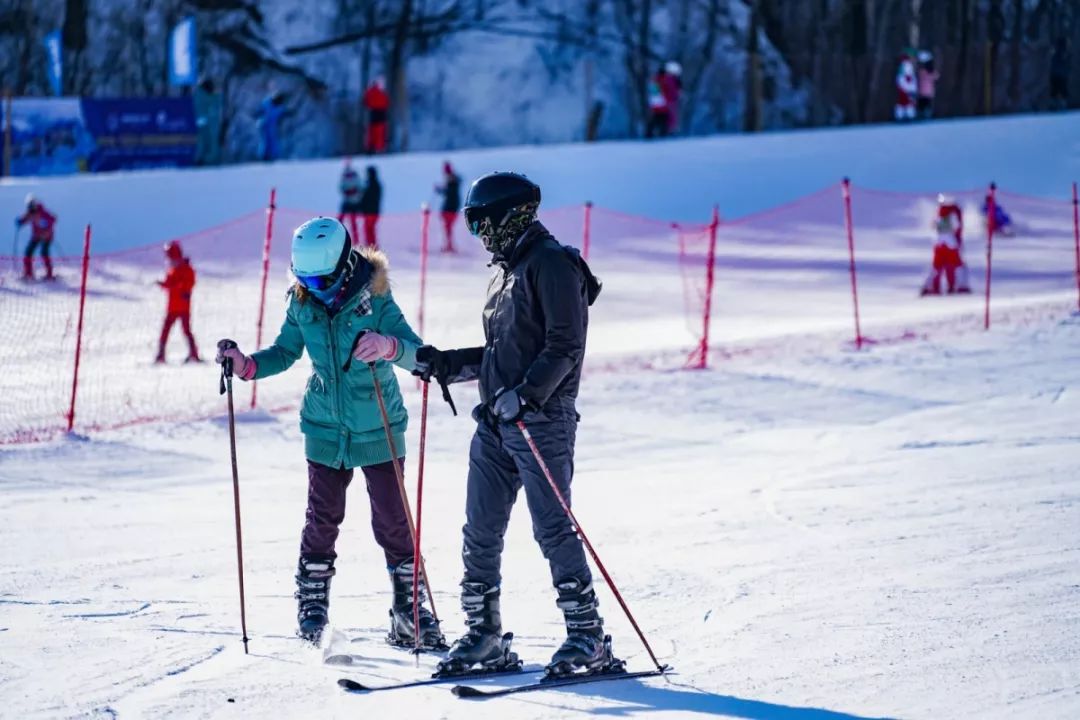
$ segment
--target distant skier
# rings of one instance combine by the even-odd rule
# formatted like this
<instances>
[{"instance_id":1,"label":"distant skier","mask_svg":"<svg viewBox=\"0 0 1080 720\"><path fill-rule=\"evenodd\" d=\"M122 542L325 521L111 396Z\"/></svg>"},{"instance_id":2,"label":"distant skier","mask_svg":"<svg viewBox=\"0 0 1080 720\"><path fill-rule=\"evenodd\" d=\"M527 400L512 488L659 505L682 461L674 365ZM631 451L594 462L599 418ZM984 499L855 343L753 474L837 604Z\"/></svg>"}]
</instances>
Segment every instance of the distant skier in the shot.
<instances>
[{"instance_id":1,"label":"distant skier","mask_svg":"<svg viewBox=\"0 0 1080 720\"><path fill-rule=\"evenodd\" d=\"M930 119L933 115L933 107L937 84L940 74L936 69L933 55L928 51L920 51L918 55L917 86L918 91L917 102L917 114L920 119Z\"/></svg>"},{"instance_id":2,"label":"distant skier","mask_svg":"<svg viewBox=\"0 0 1080 720\"><path fill-rule=\"evenodd\" d=\"M363 217L364 225L364 240L367 247L372 248L378 247L376 228L381 211L382 187L375 167L370 165L366 169L366 180L359 203L359 210Z\"/></svg>"},{"instance_id":3,"label":"distant skier","mask_svg":"<svg viewBox=\"0 0 1080 720\"><path fill-rule=\"evenodd\" d=\"M362 98L363 106L368 110L368 119L365 144L367 154L385 153L387 149L387 127L389 104L389 97L385 90L385 80L379 75L366 90Z\"/></svg>"},{"instance_id":4,"label":"distant skier","mask_svg":"<svg viewBox=\"0 0 1080 720\"><path fill-rule=\"evenodd\" d=\"M163 280L159 280L157 284L168 292L168 298L165 318L159 339L159 345L155 363L162 364L166 362L166 346L172 327L177 320L181 321L181 326L188 343L189 352L185 362L202 362L198 352L196 342L192 333L190 320L192 292L196 281L196 274L188 258L184 256L180 244L174 240L165 245L165 254L170 267Z\"/></svg>"},{"instance_id":5,"label":"distant skier","mask_svg":"<svg viewBox=\"0 0 1080 720\"><path fill-rule=\"evenodd\" d=\"M496 267L483 314L485 346L444 351L426 345L417 351L416 375L444 383L479 379L480 404L472 413L477 425L470 449L464 532L462 604L468 632L454 643L439 670L448 673L463 672L476 665L499 666L507 661L507 650L501 642L500 569L504 535L519 489L524 488L536 538L548 563L568 635L547 666L550 674L564 674L580 667L600 669L612 662L582 542L556 499L516 422L523 420L560 489L569 502L578 415L575 409L586 342L588 310L601 288L577 250L559 244L537 219L541 189L520 174L501 172L483 176L472 183L463 212L470 232L481 240Z\"/></svg>"},{"instance_id":6,"label":"distant skier","mask_svg":"<svg viewBox=\"0 0 1080 720\"><path fill-rule=\"evenodd\" d=\"M670 135L675 124L673 99L677 102L681 84L678 78L672 76L670 70L678 67L678 63L668 63L660 67L649 82L647 89L649 104L649 121L645 127L645 137L666 137Z\"/></svg>"},{"instance_id":7,"label":"distant skier","mask_svg":"<svg viewBox=\"0 0 1080 720\"><path fill-rule=\"evenodd\" d=\"M421 341L410 327L391 294L386 256L372 248L355 249L344 225L331 218L316 217L295 229L291 249L291 268L296 280L288 292L285 318L274 344L247 357L232 340L219 340L217 362L230 358L235 374L243 380L263 379L286 371L307 351L313 368L300 408L300 427L304 437L309 482L306 517L301 537L295 596L298 601L298 636L317 644L329 619L329 593L337 556L336 543L345 514L347 490L358 467L363 473L370 502L373 536L383 551L392 586L389 642L412 647L415 635L412 600L414 551L370 370L365 363L374 363L399 459L404 461L407 415L392 365L411 371L415 366L415 352ZM419 630L422 643L429 648L444 647L443 635L427 606L427 591L421 574L419 593ZM354 362L347 372L343 369L351 353Z\"/></svg>"},{"instance_id":8,"label":"distant skier","mask_svg":"<svg viewBox=\"0 0 1080 720\"><path fill-rule=\"evenodd\" d=\"M912 51L905 50L901 55L897 69L896 80L897 99L894 112L896 121L901 122L915 119L915 99L917 88L916 70Z\"/></svg>"},{"instance_id":9,"label":"distant skier","mask_svg":"<svg viewBox=\"0 0 1080 720\"><path fill-rule=\"evenodd\" d=\"M286 112L284 105L284 94L280 91L274 91L264 99L259 108L258 121L258 127L260 134L260 156L263 161L276 161L280 156L280 123Z\"/></svg>"},{"instance_id":10,"label":"distant skier","mask_svg":"<svg viewBox=\"0 0 1080 720\"><path fill-rule=\"evenodd\" d=\"M43 279L47 281L52 281L56 280L50 255L51 244L54 238L54 227L57 220L56 216L45 208L32 194L27 194L25 201L25 212L15 219L16 232L25 224L30 224L31 234L23 257L23 279L29 281L34 279L33 270L33 254L39 247L46 274Z\"/></svg>"},{"instance_id":11,"label":"distant skier","mask_svg":"<svg viewBox=\"0 0 1080 720\"><path fill-rule=\"evenodd\" d=\"M222 98L211 78L204 78L194 93L193 100L196 118L197 134L196 165L210 166L219 164L221 159L220 134L222 118Z\"/></svg>"},{"instance_id":12,"label":"distant skier","mask_svg":"<svg viewBox=\"0 0 1080 720\"><path fill-rule=\"evenodd\" d=\"M1014 235L1015 231L1014 225L1011 217L1001 203L999 198L995 197L994 206L994 220L993 225L995 233L999 233L1005 236L1010 236ZM981 208L981 214L985 223L988 213L990 202L990 197L988 193L984 198Z\"/></svg>"},{"instance_id":13,"label":"distant skier","mask_svg":"<svg viewBox=\"0 0 1080 720\"><path fill-rule=\"evenodd\" d=\"M681 65L673 60L666 63L660 85L667 107L667 117L668 121L667 134L676 134L678 126L678 109L682 88L681 74L682 70Z\"/></svg>"},{"instance_id":14,"label":"distant skier","mask_svg":"<svg viewBox=\"0 0 1080 720\"><path fill-rule=\"evenodd\" d=\"M461 205L461 177L455 173L451 165L448 161L443 164L443 184L435 186L435 191L443 196L443 200L441 208L441 217L443 224L445 241L441 252L448 253L454 253L453 231L454 225L457 220Z\"/></svg>"},{"instance_id":15,"label":"distant skier","mask_svg":"<svg viewBox=\"0 0 1080 720\"><path fill-rule=\"evenodd\" d=\"M359 239L357 222L358 216L362 214L361 200L363 185L357 172L348 159L345 164L339 186L341 197L340 211L337 220L343 223L348 216L351 239Z\"/></svg>"},{"instance_id":16,"label":"distant skier","mask_svg":"<svg viewBox=\"0 0 1080 720\"><path fill-rule=\"evenodd\" d=\"M936 232L936 239L933 251L932 267L920 293L924 296L941 294L941 276L945 276L948 293L970 293L967 268L962 260L963 222L961 209L955 200L939 194L937 214L933 226Z\"/></svg>"}]
</instances>

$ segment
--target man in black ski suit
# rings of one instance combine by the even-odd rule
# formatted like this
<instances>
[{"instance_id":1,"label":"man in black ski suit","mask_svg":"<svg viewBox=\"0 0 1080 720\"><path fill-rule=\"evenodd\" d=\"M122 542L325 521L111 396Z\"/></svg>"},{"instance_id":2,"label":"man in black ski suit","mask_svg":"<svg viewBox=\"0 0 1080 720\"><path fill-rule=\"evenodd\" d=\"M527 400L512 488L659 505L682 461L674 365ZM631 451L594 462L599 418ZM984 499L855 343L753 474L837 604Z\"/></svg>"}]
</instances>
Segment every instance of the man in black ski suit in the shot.
<instances>
[{"instance_id":1,"label":"man in black ski suit","mask_svg":"<svg viewBox=\"0 0 1080 720\"><path fill-rule=\"evenodd\" d=\"M523 487L532 518L534 535L548 563L569 634L548 667L552 675L602 666L610 660L584 549L516 423L525 423L562 494L569 503L577 416L575 405L586 341L589 308L601 287L576 249L560 245L536 218L541 189L522 175L503 172L481 176L470 188L464 208L466 225L492 255L493 274L483 315L485 346L444 351L426 345L417 350L417 375L447 383L478 379L481 404L472 411L478 426L471 444L463 548L464 572L462 599L468 632L454 644L440 667L443 672L463 672L477 665L496 667L506 660L499 603L503 539L518 491Z\"/></svg>"}]
</instances>

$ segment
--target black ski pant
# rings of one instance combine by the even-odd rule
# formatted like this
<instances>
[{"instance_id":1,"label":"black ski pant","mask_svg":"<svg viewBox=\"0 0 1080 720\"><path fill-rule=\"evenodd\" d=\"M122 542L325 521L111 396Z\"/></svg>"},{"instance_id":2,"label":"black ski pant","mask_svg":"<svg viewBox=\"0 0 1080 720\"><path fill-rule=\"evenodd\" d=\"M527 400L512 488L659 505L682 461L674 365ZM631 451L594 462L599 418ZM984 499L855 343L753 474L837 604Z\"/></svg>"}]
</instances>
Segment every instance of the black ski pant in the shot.
<instances>
[{"instance_id":1,"label":"black ski pant","mask_svg":"<svg viewBox=\"0 0 1080 720\"><path fill-rule=\"evenodd\" d=\"M519 490L523 487L532 521L533 534L549 564L553 584L573 577L588 585L591 577L582 542L543 474L517 425L494 422L475 412L479 421L470 449L463 550L466 582L480 582L493 586L501 584L501 556L511 511ZM556 397L548 403L543 412L526 414L525 422L560 491L569 503L577 420L573 399Z\"/></svg>"}]
</instances>

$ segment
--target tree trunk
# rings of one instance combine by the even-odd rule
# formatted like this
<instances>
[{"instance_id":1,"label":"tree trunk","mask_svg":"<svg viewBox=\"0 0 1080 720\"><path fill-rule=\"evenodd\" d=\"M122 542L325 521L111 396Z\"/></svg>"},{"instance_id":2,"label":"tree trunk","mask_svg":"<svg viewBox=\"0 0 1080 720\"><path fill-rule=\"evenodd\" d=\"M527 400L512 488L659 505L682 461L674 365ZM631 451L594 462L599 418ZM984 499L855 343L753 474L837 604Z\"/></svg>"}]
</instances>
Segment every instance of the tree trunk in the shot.
<instances>
[{"instance_id":1,"label":"tree trunk","mask_svg":"<svg viewBox=\"0 0 1080 720\"><path fill-rule=\"evenodd\" d=\"M413 0L402 0L401 6L395 27L388 66L388 90L390 98L390 108L388 128L388 136L393 139L400 131L396 147L400 150L405 150L407 146L407 126L404 113L407 112L407 107L404 66L406 45L408 41L408 30L412 18ZM388 145L394 144L388 141Z\"/></svg>"},{"instance_id":2,"label":"tree trunk","mask_svg":"<svg viewBox=\"0 0 1080 720\"><path fill-rule=\"evenodd\" d=\"M747 56L745 98L744 119L744 132L758 132L761 128L761 90L759 48L758 40L760 17L759 0L750 0L750 18L747 36Z\"/></svg>"},{"instance_id":3,"label":"tree trunk","mask_svg":"<svg viewBox=\"0 0 1080 720\"><path fill-rule=\"evenodd\" d=\"M1010 41L1011 59L1009 95L1013 112L1023 110L1023 101L1021 96L1022 80L1022 56L1023 42L1024 0L1013 0L1013 22Z\"/></svg>"}]
</instances>

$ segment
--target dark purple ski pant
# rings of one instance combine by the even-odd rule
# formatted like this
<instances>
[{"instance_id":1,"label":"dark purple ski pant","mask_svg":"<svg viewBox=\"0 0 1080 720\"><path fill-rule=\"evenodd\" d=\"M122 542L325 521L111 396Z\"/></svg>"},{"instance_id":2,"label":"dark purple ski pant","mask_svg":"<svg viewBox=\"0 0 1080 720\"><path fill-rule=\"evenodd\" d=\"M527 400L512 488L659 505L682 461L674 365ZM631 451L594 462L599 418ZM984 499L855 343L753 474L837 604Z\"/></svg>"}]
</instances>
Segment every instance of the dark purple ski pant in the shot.
<instances>
[{"instance_id":1,"label":"dark purple ski pant","mask_svg":"<svg viewBox=\"0 0 1080 720\"><path fill-rule=\"evenodd\" d=\"M336 469L308 460L309 485L306 518L301 540L301 555L323 555L336 558L335 545L345 513L347 489L353 477L353 469ZM371 507L372 530L376 541L383 549L388 567L394 567L413 556L413 546L392 463L386 462L360 468L364 475ZM398 461L404 466L404 457Z\"/></svg>"}]
</instances>

